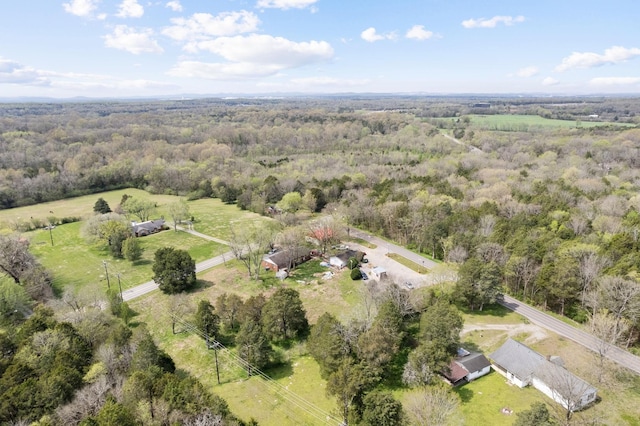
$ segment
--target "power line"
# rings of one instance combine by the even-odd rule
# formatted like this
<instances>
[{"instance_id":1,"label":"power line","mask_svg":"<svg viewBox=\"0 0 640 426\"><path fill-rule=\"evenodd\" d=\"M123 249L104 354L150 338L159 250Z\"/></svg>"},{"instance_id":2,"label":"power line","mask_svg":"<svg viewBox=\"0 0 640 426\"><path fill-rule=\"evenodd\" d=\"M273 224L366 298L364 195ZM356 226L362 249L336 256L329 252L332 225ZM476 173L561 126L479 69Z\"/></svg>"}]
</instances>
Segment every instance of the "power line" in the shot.
<instances>
[{"instance_id":1,"label":"power line","mask_svg":"<svg viewBox=\"0 0 640 426\"><path fill-rule=\"evenodd\" d=\"M239 356L235 354L221 343L216 340L211 338L196 326L170 312L166 312L175 322L180 324L186 330L214 344L228 360L246 371L251 371L253 375L257 376L264 380L260 381L265 385L274 393L315 419L322 422L322 424L342 424L342 421L293 392L270 377L268 375Z\"/></svg>"}]
</instances>

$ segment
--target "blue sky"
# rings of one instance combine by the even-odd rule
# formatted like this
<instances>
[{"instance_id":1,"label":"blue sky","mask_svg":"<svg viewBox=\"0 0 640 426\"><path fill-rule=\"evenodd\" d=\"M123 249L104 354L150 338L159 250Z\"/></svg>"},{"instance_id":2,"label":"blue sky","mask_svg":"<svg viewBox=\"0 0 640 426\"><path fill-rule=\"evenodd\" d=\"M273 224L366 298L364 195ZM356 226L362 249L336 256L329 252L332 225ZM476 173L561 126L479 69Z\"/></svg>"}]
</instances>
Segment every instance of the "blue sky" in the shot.
<instances>
[{"instance_id":1,"label":"blue sky","mask_svg":"<svg viewBox=\"0 0 640 426\"><path fill-rule=\"evenodd\" d=\"M158 96L184 94L233 94L374 92L379 93L538 93L561 94L640 93L640 3L636 0L393 0L159 0L27 0L5 2L0 18L0 97L26 96L91 97Z\"/></svg>"}]
</instances>

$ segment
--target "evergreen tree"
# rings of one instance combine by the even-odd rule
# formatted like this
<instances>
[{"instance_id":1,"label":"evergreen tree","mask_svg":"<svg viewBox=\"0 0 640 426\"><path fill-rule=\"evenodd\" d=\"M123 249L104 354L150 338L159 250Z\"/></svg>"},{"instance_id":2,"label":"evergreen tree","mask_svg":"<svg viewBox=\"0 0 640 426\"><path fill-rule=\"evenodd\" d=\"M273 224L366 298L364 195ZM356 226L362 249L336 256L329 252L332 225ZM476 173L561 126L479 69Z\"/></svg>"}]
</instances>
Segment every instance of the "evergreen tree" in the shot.
<instances>
[{"instance_id":1,"label":"evergreen tree","mask_svg":"<svg viewBox=\"0 0 640 426\"><path fill-rule=\"evenodd\" d=\"M99 198L95 203L93 209L94 213L104 214L112 212L112 211L109 205L103 198Z\"/></svg>"},{"instance_id":2,"label":"evergreen tree","mask_svg":"<svg viewBox=\"0 0 640 426\"><path fill-rule=\"evenodd\" d=\"M152 268L154 273L153 279L158 285L161 291L168 294L173 294L185 291L190 289L196 284L195 263L187 251L166 247L157 250L155 254L155 261Z\"/></svg>"}]
</instances>

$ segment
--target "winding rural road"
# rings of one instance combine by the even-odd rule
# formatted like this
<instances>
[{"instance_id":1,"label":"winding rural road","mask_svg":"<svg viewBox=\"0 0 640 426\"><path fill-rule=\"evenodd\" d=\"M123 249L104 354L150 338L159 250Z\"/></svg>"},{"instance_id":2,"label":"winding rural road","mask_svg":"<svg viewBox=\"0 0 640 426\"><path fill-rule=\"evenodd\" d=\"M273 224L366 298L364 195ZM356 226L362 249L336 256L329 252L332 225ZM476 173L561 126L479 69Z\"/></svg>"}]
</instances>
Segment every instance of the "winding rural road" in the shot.
<instances>
[{"instance_id":1,"label":"winding rural road","mask_svg":"<svg viewBox=\"0 0 640 426\"><path fill-rule=\"evenodd\" d=\"M634 355L627 351L612 345L607 345L602 341L596 337L586 332L576 328L532 307L509 296L505 295L504 300L501 304L511 310L523 316L533 323L552 331L559 335L571 340L597 353L604 348L606 349L605 357L640 375L640 357Z\"/></svg>"},{"instance_id":2,"label":"winding rural road","mask_svg":"<svg viewBox=\"0 0 640 426\"><path fill-rule=\"evenodd\" d=\"M535 308L509 296L505 295L501 304L526 318L533 323L547 329L575 342L597 353L601 348L606 348L606 357L640 375L640 357L634 355L627 351L615 346L606 345L599 339L588 333L563 322ZM437 263L405 248L382 239L352 228L349 235L365 240L382 247L387 247L388 251L396 253L403 257L427 268L433 268ZM157 284L152 280L122 292L124 302L134 299L157 289ZM234 258L234 254L230 251L196 264L196 273L201 272L219 265L226 261ZM225 243L221 240L193 231L185 229L185 231L209 240Z\"/></svg>"}]
</instances>

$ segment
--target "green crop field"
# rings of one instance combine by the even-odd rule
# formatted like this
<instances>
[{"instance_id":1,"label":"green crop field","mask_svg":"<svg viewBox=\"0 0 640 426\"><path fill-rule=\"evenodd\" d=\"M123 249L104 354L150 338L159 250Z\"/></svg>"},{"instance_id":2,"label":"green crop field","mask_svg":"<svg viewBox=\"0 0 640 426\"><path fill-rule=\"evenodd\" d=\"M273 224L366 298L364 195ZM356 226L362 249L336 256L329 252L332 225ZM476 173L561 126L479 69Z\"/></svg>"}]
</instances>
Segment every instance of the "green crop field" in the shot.
<instances>
[{"instance_id":1,"label":"green crop field","mask_svg":"<svg viewBox=\"0 0 640 426\"><path fill-rule=\"evenodd\" d=\"M506 131L524 131L557 128L573 128L582 127L584 128L602 126L624 126L633 127L633 124L610 122L582 121L549 119L534 115L470 115L472 126L485 130Z\"/></svg>"}]
</instances>

